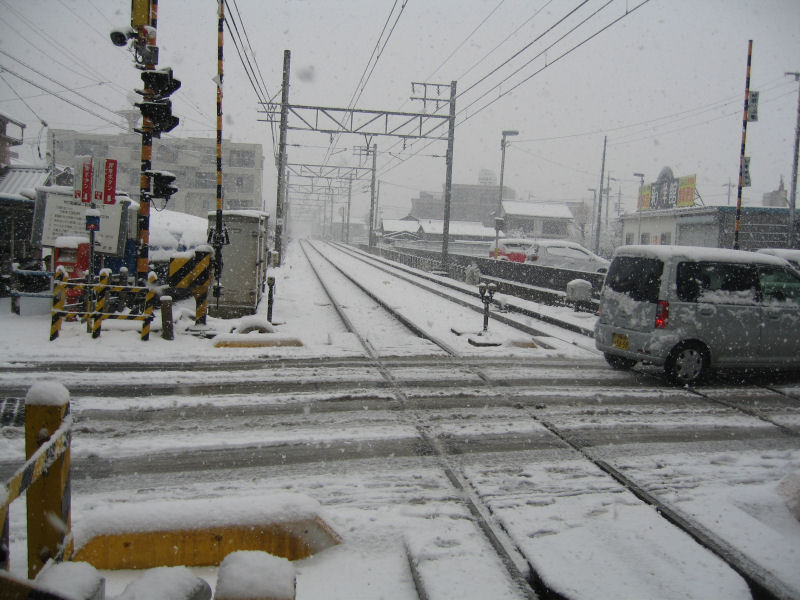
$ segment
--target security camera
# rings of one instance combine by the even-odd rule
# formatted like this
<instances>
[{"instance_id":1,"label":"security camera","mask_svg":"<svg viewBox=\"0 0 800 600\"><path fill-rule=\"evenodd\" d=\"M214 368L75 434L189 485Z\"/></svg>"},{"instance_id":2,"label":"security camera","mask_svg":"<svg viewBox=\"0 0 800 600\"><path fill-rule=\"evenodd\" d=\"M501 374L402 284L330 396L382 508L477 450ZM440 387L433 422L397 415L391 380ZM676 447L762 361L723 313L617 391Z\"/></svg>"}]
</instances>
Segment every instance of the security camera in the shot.
<instances>
[{"instance_id":1,"label":"security camera","mask_svg":"<svg viewBox=\"0 0 800 600\"><path fill-rule=\"evenodd\" d=\"M113 44L117 46L125 46L129 40L137 35L136 30L129 26L126 27L113 29L110 33L110 38Z\"/></svg>"}]
</instances>

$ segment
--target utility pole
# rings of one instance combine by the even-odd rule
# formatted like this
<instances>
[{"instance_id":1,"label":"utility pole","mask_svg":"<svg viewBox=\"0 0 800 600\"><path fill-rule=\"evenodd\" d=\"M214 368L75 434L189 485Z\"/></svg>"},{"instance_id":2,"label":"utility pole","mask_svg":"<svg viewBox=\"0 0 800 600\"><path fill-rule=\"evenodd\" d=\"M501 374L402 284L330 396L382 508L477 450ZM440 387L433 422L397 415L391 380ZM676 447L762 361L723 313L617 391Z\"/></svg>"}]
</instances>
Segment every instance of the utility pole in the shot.
<instances>
[{"instance_id":1,"label":"utility pole","mask_svg":"<svg viewBox=\"0 0 800 600\"><path fill-rule=\"evenodd\" d=\"M750 91L749 93L752 49L753 40L748 40L748 47L745 93L740 154L739 179L737 197L737 206L735 222L734 240L733 249L739 249L739 238L742 203L742 190L745 184L749 185L749 181L745 181L745 177L749 178L749 173L747 170L745 153L747 124L749 119L748 114Z\"/></svg>"},{"instance_id":2,"label":"utility pole","mask_svg":"<svg viewBox=\"0 0 800 600\"><path fill-rule=\"evenodd\" d=\"M274 250L278 255L278 266L283 262L283 231L285 215L284 205L286 168L287 159L286 152L286 141L288 125L288 106L290 63L291 52L287 48L284 52L282 82L281 107L278 162L276 212Z\"/></svg>"},{"instance_id":3,"label":"utility pole","mask_svg":"<svg viewBox=\"0 0 800 600\"><path fill-rule=\"evenodd\" d=\"M444 213L443 232L442 255L442 271L449 271L449 257L448 253L449 235L449 228L451 201L452 175L454 144L455 114L456 89L457 85L456 81L451 81L450 90L448 129L448 144L446 154L446 175L444 197Z\"/></svg>"},{"instance_id":4,"label":"utility pole","mask_svg":"<svg viewBox=\"0 0 800 600\"><path fill-rule=\"evenodd\" d=\"M368 245L371 250L374 246L374 227L376 195L376 166L377 144L373 144L371 149L372 155L372 169L370 189L370 200L369 233Z\"/></svg>"},{"instance_id":5,"label":"utility pole","mask_svg":"<svg viewBox=\"0 0 800 600\"><path fill-rule=\"evenodd\" d=\"M727 187L727 205L730 205L731 195L731 190L734 186L730 180L730 177L727 184L722 184L722 187Z\"/></svg>"},{"instance_id":6,"label":"utility pole","mask_svg":"<svg viewBox=\"0 0 800 600\"><path fill-rule=\"evenodd\" d=\"M230 243L227 232L223 224L223 183L222 160L222 101L223 67L224 15L224 0L219 0L218 5L218 69L216 99L217 121L216 158L216 206L215 225L210 236L212 246L214 250L214 273L215 283L213 287L213 295L217 303L217 310L219 310L219 300L222 294L221 278L223 266L222 247Z\"/></svg>"},{"instance_id":7,"label":"utility pole","mask_svg":"<svg viewBox=\"0 0 800 600\"><path fill-rule=\"evenodd\" d=\"M798 171L798 152L800 149L800 88L798 94L798 100L797 117L795 133L794 151L790 197L790 206L789 241L788 248L795 248L795 222L796 200L797 181ZM800 82L800 72L787 72L785 75L793 76L796 82Z\"/></svg>"},{"instance_id":8,"label":"utility pole","mask_svg":"<svg viewBox=\"0 0 800 600\"><path fill-rule=\"evenodd\" d=\"M351 208L352 186L352 175L348 179L348 196L347 203L346 226L345 243L349 244L350 240L350 212Z\"/></svg>"},{"instance_id":9,"label":"utility pole","mask_svg":"<svg viewBox=\"0 0 800 600\"><path fill-rule=\"evenodd\" d=\"M604 136L603 154L602 157L600 183L599 188L595 235L594 244L594 253L599 255L600 234L602 210L603 186L603 182L605 167L607 136Z\"/></svg>"}]
</instances>

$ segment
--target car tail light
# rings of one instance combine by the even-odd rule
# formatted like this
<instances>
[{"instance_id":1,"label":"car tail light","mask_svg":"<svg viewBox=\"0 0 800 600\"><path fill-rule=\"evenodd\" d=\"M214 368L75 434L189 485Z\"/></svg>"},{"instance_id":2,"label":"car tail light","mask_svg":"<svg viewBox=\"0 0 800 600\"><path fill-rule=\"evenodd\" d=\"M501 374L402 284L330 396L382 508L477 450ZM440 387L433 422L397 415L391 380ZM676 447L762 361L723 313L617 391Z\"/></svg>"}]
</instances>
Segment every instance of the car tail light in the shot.
<instances>
[{"instance_id":1,"label":"car tail light","mask_svg":"<svg viewBox=\"0 0 800 600\"><path fill-rule=\"evenodd\" d=\"M657 304L657 310L655 318L655 328L659 328L662 329L667 327L669 308L669 303L663 300L659 300Z\"/></svg>"}]
</instances>

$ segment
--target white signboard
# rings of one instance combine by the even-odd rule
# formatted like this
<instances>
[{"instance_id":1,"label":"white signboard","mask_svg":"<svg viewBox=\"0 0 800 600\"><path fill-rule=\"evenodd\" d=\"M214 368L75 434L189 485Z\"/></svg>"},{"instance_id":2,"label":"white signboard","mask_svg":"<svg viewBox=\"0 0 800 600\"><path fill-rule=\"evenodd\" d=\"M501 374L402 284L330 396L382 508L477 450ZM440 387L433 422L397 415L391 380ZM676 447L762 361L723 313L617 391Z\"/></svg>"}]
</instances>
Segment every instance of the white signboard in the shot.
<instances>
[{"instance_id":1,"label":"white signboard","mask_svg":"<svg viewBox=\"0 0 800 600\"><path fill-rule=\"evenodd\" d=\"M49 192L46 196L46 203L42 235L42 246L54 246L57 238L63 236L86 236L86 212L88 205L72 195ZM98 211L100 215L100 228L95 234L95 250L101 253L116 254L118 247L118 241L122 208L118 203L111 205L98 205Z\"/></svg>"}]
</instances>

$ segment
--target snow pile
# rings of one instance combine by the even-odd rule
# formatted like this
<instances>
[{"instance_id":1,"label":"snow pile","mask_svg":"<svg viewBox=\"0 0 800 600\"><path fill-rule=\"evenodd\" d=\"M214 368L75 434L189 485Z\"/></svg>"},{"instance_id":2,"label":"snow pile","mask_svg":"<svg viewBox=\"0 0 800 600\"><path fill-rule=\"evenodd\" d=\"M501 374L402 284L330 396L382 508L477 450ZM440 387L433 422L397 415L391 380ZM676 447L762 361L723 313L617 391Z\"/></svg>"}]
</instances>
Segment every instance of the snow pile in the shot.
<instances>
[{"instance_id":1,"label":"snow pile","mask_svg":"<svg viewBox=\"0 0 800 600\"><path fill-rule=\"evenodd\" d=\"M220 600L232 600L257 598L294 599L295 581L295 569L289 560L258 551L238 551L227 555L221 564L219 569L215 597Z\"/></svg>"},{"instance_id":2,"label":"snow pile","mask_svg":"<svg viewBox=\"0 0 800 600\"><path fill-rule=\"evenodd\" d=\"M159 567L146 571L139 577L127 585L122 594L118 596L115 600L150 600L158 598L186 598L211 600L211 589L209 583L193 574L191 570L186 567Z\"/></svg>"},{"instance_id":3,"label":"snow pile","mask_svg":"<svg viewBox=\"0 0 800 600\"><path fill-rule=\"evenodd\" d=\"M45 381L47 380L34 383L27 393L25 401L29 405L52 406L62 406L68 403L70 398L70 393L64 385L55 381Z\"/></svg>"},{"instance_id":4,"label":"snow pile","mask_svg":"<svg viewBox=\"0 0 800 600\"><path fill-rule=\"evenodd\" d=\"M97 595L99 590L104 589L105 583L104 579L94 567L84 562L68 562L54 563L50 562L36 578L36 589L55 593L66 600L83 600L87 598L103 597Z\"/></svg>"},{"instance_id":5,"label":"snow pile","mask_svg":"<svg viewBox=\"0 0 800 600\"><path fill-rule=\"evenodd\" d=\"M158 262L166 262L175 253L192 250L201 245L207 244L207 237L208 221L203 218L168 210L151 212L149 245L150 244L149 256L151 261Z\"/></svg>"},{"instance_id":6,"label":"snow pile","mask_svg":"<svg viewBox=\"0 0 800 600\"><path fill-rule=\"evenodd\" d=\"M800 522L800 472L794 472L784 477L777 486L778 495L783 499L788 509L795 518Z\"/></svg>"},{"instance_id":7,"label":"snow pile","mask_svg":"<svg viewBox=\"0 0 800 600\"><path fill-rule=\"evenodd\" d=\"M214 498L184 500L179 503L169 500L137 504L129 503L119 504L89 511L80 522L73 515L76 552L89 541L96 536L135 532L182 530L194 530L209 527L220 527L238 525L260 525L266 523L283 523L313 519L322 511L319 503L308 496L293 494L273 494L266 497Z\"/></svg>"}]
</instances>

